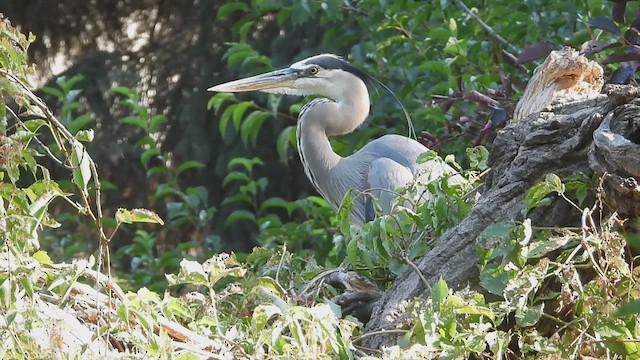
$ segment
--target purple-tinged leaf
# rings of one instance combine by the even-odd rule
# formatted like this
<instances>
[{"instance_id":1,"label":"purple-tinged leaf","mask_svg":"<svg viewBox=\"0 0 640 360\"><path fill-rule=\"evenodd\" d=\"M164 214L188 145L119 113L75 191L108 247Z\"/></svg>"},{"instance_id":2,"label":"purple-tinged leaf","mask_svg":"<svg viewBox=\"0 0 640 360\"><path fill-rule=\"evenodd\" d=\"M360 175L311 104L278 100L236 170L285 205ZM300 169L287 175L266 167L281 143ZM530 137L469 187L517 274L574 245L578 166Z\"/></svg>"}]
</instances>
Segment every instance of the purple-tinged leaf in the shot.
<instances>
[{"instance_id":1,"label":"purple-tinged leaf","mask_svg":"<svg viewBox=\"0 0 640 360\"><path fill-rule=\"evenodd\" d=\"M543 58L549 55L551 51L559 49L559 45L546 41L544 42L540 42L530 46L522 50L517 59L518 63L523 64L541 58Z\"/></svg>"},{"instance_id":2,"label":"purple-tinged leaf","mask_svg":"<svg viewBox=\"0 0 640 360\"><path fill-rule=\"evenodd\" d=\"M500 108L496 108L493 113L492 115L489 123L491 128L495 128L498 126L502 125L506 122L508 118L506 109Z\"/></svg>"},{"instance_id":3,"label":"purple-tinged leaf","mask_svg":"<svg viewBox=\"0 0 640 360\"><path fill-rule=\"evenodd\" d=\"M635 45L640 45L640 32L639 32L637 27L633 26L631 26L625 33L624 38L628 44Z\"/></svg>"},{"instance_id":4,"label":"purple-tinged leaf","mask_svg":"<svg viewBox=\"0 0 640 360\"><path fill-rule=\"evenodd\" d=\"M627 0L623 0L621 1L614 1L613 9L612 10L612 14L613 20L619 23L625 23L625 13L627 2Z\"/></svg>"},{"instance_id":5,"label":"purple-tinged leaf","mask_svg":"<svg viewBox=\"0 0 640 360\"><path fill-rule=\"evenodd\" d=\"M595 40L584 42L581 47L580 53L585 56L590 56L600 52L606 49L621 46L618 42L601 41Z\"/></svg>"},{"instance_id":6,"label":"purple-tinged leaf","mask_svg":"<svg viewBox=\"0 0 640 360\"><path fill-rule=\"evenodd\" d=\"M594 18L587 22L588 26L612 33L616 35L622 35L621 31L615 23L611 19L602 17Z\"/></svg>"},{"instance_id":7,"label":"purple-tinged leaf","mask_svg":"<svg viewBox=\"0 0 640 360\"><path fill-rule=\"evenodd\" d=\"M604 59L602 63L605 64L617 63L631 61L640 61L640 47L634 45L625 47L626 52L620 53L621 52L611 54Z\"/></svg>"},{"instance_id":8,"label":"purple-tinged leaf","mask_svg":"<svg viewBox=\"0 0 640 360\"><path fill-rule=\"evenodd\" d=\"M607 82L607 84L629 84L634 77L640 63L636 61L632 61L632 62L621 64L613 73L610 78Z\"/></svg>"},{"instance_id":9,"label":"purple-tinged leaf","mask_svg":"<svg viewBox=\"0 0 640 360\"><path fill-rule=\"evenodd\" d=\"M503 49L502 52L502 58L505 63L517 69L523 73L527 73L528 70L523 65L519 63L517 58L512 54Z\"/></svg>"}]
</instances>

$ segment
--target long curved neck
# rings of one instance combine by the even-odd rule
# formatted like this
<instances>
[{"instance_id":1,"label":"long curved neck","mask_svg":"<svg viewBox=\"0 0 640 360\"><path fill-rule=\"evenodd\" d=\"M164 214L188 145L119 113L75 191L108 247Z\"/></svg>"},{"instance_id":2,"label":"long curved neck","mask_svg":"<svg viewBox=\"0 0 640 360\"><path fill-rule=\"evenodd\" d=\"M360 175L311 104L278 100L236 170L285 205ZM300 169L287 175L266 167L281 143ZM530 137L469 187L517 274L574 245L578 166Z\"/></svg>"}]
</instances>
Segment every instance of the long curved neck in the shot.
<instances>
[{"instance_id":1,"label":"long curved neck","mask_svg":"<svg viewBox=\"0 0 640 360\"><path fill-rule=\"evenodd\" d=\"M333 136L350 133L364 122L369 112L370 105L368 92L364 83L351 87L349 93L342 94L341 101L336 101L324 98L314 100L305 106L300 115L297 128L297 135L298 151L306 173L308 177L319 192L331 202L341 201L343 194L339 194L337 189L330 188L340 182L332 178L337 175L332 171L342 158L334 152L329 141L329 136Z\"/></svg>"}]
</instances>

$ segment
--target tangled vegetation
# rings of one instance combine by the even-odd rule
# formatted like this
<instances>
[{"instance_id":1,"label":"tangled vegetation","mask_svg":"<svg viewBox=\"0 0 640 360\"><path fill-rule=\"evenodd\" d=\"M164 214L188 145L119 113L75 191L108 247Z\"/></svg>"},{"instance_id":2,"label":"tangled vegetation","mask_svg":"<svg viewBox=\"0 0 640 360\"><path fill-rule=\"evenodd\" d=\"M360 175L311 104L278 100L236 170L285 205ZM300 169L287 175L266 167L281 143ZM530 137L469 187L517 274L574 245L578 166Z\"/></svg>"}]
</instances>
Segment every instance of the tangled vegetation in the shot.
<instances>
[{"instance_id":1,"label":"tangled vegetation","mask_svg":"<svg viewBox=\"0 0 640 360\"><path fill-rule=\"evenodd\" d=\"M272 67L270 58L253 49L246 39L253 25L271 16L293 29L321 11L334 47L350 47L353 62L369 70L384 64L383 79L396 79L398 92L413 112L425 142L454 154L443 159L463 172L468 182L453 188L444 181L428 185L434 199L414 210L404 208L401 193L394 213L358 228L348 224L349 198L336 215L323 199L311 195L295 201L266 195L270 180L258 171L269 164L250 153L229 159L221 185L228 194L218 206L212 205L206 186L185 186L182 177L206 165L194 159L178 162L161 146L167 117L151 110L136 89L118 85L109 91L127 114L118 121L143 135L136 140L140 166L155 186L148 208L162 204L162 218L150 209L133 208L104 213L102 204L113 185L98 176L100 167L86 147L95 137L90 114L81 113L79 77L62 78L43 92L58 99L59 108L52 109L30 90L27 79L35 72L25 55L35 36L21 33L4 18L0 23L0 89L4 95L0 109L0 310L0 357L7 359L52 358L177 358L405 359L564 358L640 358L640 292L638 262L640 239L628 222L599 201L599 179L580 176L562 179L553 174L531 189L526 199L528 211L548 205L550 197L559 197L573 206L581 222L574 227L542 228L528 220L492 225L478 241L480 287L456 289L442 281L432 285L431 295L403 304L405 315L390 329L369 329L333 302L343 289L322 283L323 276L337 268L355 270L383 289L404 271L412 271L414 260L427 252L432 241L467 214L487 167L488 150L478 144L489 145L493 130L506 121L514 86L523 75L492 70L505 64L487 55L473 62L470 57L484 51L502 53L490 39L475 40L482 30L471 16L443 0L440 13L429 4L415 4L412 11L402 1L384 7L373 1L358 2L360 7L343 9L343 2L257 3L231 2L218 8L218 18L243 13L231 31L238 41L225 52L229 68L252 73ZM268 107L220 93L207 103L225 140L238 139L250 150L257 145L262 127L272 115L290 117L301 108L296 102L282 115L282 98L268 97ZM250 253L221 253L221 237L211 225L223 207L228 210L222 226L251 226L257 245ZM482 12L482 18L521 20L522 27L509 36L522 36L522 44L540 40L540 29L528 22L529 15L507 11L507 2ZM351 142L334 144L344 154L389 128L402 132L380 114L393 108L381 98L382 108ZM357 19L341 12L357 12L369 9L367 21L377 23L371 39L352 46ZM556 31L562 42L583 43L591 36L586 26L576 31L577 19ZM294 127L283 126L274 145L282 162L290 160ZM380 349L364 348L363 339L382 332L400 335L398 344ZM135 229L130 242L113 250L111 242L122 229ZM158 249L159 232L182 239L175 247ZM605 5L587 0L585 10L601 15ZM544 19L548 26L566 22L563 14ZM427 95L436 95L440 107L426 104ZM434 152L423 155L424 161L438 157ZM444 50L446 60L434 54Z\"/></svg>"}]
</instances>

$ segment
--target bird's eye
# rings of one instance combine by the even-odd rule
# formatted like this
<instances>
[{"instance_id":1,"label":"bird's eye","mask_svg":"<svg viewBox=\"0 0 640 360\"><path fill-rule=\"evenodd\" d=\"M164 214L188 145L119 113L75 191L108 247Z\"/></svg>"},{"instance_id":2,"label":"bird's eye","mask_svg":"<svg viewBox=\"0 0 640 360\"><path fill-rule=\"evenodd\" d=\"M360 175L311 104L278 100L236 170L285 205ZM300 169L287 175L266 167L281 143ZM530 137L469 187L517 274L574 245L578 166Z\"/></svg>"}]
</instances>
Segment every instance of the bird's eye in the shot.
<instances>
[{"instance_id":1,"label":"bird's eye","mask_svg":"<svg viewBox=\"0 0 640 360\"><path fill-rule=\"evenodd\" d=\"M311 67L307 70L309 75L315 75L319 72L319 68L315 66Z\"/></svg>"}]
</instances>

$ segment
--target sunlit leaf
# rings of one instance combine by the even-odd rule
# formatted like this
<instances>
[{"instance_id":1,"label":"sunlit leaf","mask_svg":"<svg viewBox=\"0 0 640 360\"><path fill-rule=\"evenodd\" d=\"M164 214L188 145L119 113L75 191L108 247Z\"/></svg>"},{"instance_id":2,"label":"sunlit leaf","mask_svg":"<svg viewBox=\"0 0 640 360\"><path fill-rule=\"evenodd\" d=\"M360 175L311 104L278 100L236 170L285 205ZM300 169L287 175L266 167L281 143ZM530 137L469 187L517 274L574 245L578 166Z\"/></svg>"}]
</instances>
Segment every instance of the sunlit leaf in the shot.
<instances>
[{"instance_id":1,"label":"sunlit leaf","mask_svg":"<svg viewBox=\"0 0 640 360\"><path fill-rule=\"evenodd\" d=\"M121 208L116 212L115 217L118 222L131 224L132 223L156 223L164 226L164 221L154 212L150 210L141 208L128 210Z\"/></svg>"}]
</instances>

